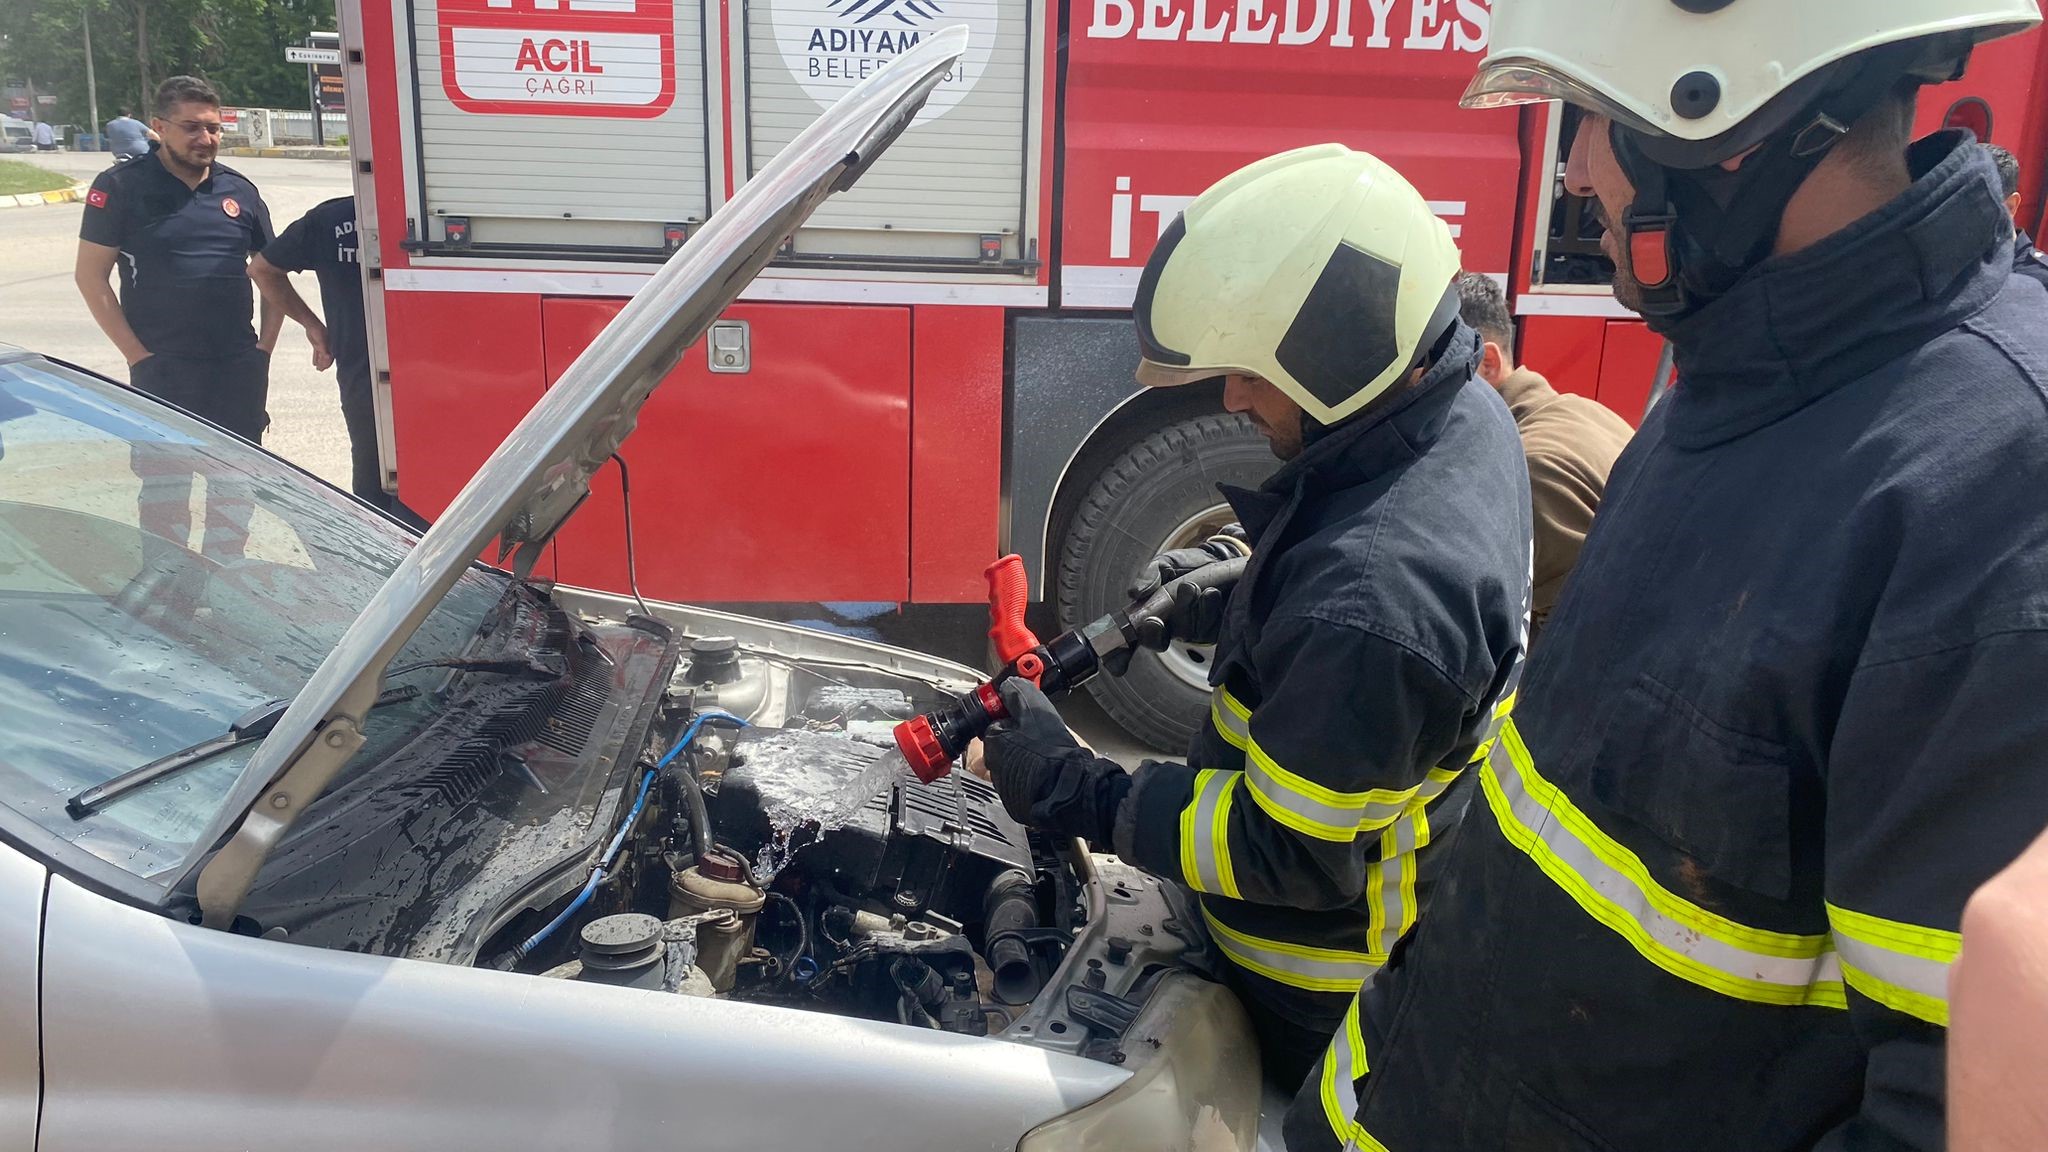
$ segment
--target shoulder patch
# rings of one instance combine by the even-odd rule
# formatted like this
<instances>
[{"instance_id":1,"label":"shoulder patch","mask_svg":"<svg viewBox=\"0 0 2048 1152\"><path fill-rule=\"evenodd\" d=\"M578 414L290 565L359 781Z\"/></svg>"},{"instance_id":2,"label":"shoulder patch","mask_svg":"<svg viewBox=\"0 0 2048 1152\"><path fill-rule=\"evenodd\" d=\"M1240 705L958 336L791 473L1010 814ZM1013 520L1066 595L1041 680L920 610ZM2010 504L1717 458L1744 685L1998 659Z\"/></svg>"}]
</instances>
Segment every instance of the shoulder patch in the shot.
<instances>
[{"instance_id":1,"label":"shoulder patch","mask_svg":"<svg viewBox=\"0 0 2048 1152\"><path fill-rule=\"evenodd\" d=\"M110 200L106 190L99 188L92 188L88 193L86 200L88 206L95 208L105 208Z\"/></svg>"}]
</instances>

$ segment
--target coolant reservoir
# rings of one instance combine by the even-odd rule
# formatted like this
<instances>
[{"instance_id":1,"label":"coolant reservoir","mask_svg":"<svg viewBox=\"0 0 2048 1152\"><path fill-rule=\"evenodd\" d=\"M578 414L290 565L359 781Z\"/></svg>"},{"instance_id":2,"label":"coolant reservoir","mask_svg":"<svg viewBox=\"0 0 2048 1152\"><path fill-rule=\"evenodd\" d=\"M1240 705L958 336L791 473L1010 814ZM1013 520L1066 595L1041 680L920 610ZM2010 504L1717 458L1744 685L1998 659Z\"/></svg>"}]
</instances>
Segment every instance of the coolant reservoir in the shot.
<instances>
[{"instance_id":1,"label":"coolant reservoir","mask_svg":"<svg viewBox=\"0 0 2048 1152\"><path fill-rule=\"evenodd\" d=\"M697 934L698 964L710 977L712 985L720 993L732 989L738 963L752 948L757 915L765 903L765 894L747 881L744 873L736 863L710 856L672 875L670 886L670 919L724 910L733 914L729 917L700 922Z\"/></svg>"}]
</instances>

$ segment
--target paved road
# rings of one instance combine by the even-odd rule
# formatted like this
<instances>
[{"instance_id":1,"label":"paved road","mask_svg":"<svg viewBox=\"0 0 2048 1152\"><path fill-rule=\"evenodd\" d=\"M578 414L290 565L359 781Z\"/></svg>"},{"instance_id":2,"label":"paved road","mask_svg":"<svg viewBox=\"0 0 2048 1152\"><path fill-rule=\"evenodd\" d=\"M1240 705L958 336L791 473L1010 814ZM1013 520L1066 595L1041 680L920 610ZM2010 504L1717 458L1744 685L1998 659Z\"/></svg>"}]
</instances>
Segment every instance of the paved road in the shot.
<instances>
[{"instance_id":1,"label":"paved road","mask_svg":"<svg viewBox=\"0 0 2048 1152\"><path fill-rule=\"evenodd\" d=\"M125 380L127 367L93 321L74 286L72 270L82 204L0 210L0 343L13 343ZM273 419L264 446L344 488L348 484L349 454L332 373L313 372L310 349L299 327L288 320L272 364L269 410ZM985 661L987 617L977 608L917 608L871 616L818 605L783 605L757 612L869 636L895 645L929 651L979 668ZM348 169L340 161L234 158L230 165L258 184L280 230L321 200L349 193ZM1092 702L1082 698L1064 706L1070 722L1093 746L1127 764L1152 753L1123 734ZM34 162L87 181L107 164L107 156L86 153L36 156ZM302 295L319 308L317 285L309 274L294 277Z\"/></svg>"},{"instance_id":2,"label":"paved road","mask_svg":"<svg viewBox=\"0 0 2048 1152\"><path fill-rule=\"evenodd\" d=\"M73 283L72 274L82 203L0 210L0 342L16 344L126 380L125 363L93 321ZM272 362L270 402L272 421L265 446L326 479L346 486L349 479L349 454L332 370L316 374L302 329L288 320ZM348 166L337 162L246 158L231 164L259 186L279 230L322 200L349 193ZM63 153L33 157L32 162L87 181L112 160L106 154ZM293 277L302 295L318 307L318 288L311 275Z\"/></svg>"}]
</instances>

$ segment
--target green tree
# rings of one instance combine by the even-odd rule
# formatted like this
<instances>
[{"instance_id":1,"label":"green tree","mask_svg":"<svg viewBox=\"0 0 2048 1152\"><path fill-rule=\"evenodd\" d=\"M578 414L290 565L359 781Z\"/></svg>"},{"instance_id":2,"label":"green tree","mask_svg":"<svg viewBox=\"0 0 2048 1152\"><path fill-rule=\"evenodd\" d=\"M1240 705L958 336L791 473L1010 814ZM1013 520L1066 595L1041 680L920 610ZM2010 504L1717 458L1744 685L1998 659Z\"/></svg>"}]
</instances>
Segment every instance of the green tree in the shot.
<instances>
[{"instance_id":1,"label":"green tree","mask_svg":"<svg viewBox=\"0 0 2048 1152\"><path fill-rule=\"evenodd\" d=\"M334 0L0 0L0 72L9 78L33 79L38 91L58 94L63 117L83 122L87 114L83 23L90 9L95 73L102 118L110 118L124 105L146 118L155 87L165 77L182 73L206 77L221 93L224 103L234 106L299 107L306 103L305 66L284 63L285 46L303 42L309 31L334 29Z\"/></svg>"}]
</instances>

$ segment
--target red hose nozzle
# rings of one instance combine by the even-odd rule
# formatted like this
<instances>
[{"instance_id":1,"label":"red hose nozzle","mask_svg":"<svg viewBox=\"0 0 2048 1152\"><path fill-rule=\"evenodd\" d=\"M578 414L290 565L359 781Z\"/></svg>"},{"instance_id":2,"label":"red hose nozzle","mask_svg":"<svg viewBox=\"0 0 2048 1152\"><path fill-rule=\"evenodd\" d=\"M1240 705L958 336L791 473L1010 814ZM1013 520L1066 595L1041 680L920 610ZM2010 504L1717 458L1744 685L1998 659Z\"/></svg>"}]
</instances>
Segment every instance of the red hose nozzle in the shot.
<instances>
[{"instance_id":1,"label":"red hose nozzle","mask_svg":"<svg viewBox=\"0 0 2048 1152\"><path fill-rule=\"evenodd\" d=\"M946 753L939 738L927 716L919 715L897 725L894 730L894 738L899 751L915 776L923 783L930 784L947 773L952 766L952 757Z\"/></svg>"},{"instance_id":2,"label":"red hose nozzle","mask_svg":"<svg viewBox=\"0 0 2048 1152\"><path fill-rule=\"evenodd\" d=\"M1007 713L999 692L992 683L982 683L966 698L954 705L905 720L896 726L893 733L899 752L914 774L924 783L930 784L947 773L958 756L995 721L1005 718Z\"/></svg>"}]
</instances>

